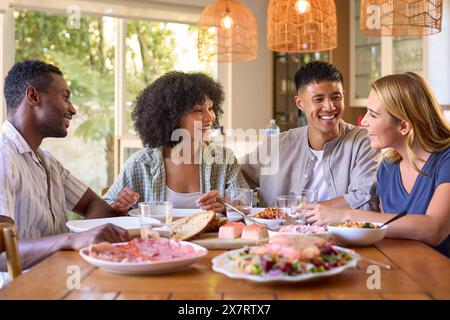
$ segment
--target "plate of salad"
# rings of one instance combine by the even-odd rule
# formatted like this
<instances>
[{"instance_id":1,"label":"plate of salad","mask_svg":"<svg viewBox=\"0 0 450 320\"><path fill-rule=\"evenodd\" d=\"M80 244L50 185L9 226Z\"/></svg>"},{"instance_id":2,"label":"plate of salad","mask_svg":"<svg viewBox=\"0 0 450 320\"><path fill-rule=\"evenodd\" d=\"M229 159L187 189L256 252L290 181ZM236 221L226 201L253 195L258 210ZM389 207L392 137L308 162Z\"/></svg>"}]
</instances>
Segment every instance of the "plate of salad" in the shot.
<instances>
[{"instance_id":1,"label":"plate of salad","mask_svg":"<svg viewBox=\"0 0 450 320\"><path fill-rule=\"evenodd\" d=\"M212 267L214 271L222 273L231 278L244 279L259 282L299 282L338 274L349 268L356 267L359 256L352 250L333 245L330 241L319 237L299 235L278 235L271 238L269 243L261 246L246 247L221 254L212 260Z\"/></svg>"}]
</instances>

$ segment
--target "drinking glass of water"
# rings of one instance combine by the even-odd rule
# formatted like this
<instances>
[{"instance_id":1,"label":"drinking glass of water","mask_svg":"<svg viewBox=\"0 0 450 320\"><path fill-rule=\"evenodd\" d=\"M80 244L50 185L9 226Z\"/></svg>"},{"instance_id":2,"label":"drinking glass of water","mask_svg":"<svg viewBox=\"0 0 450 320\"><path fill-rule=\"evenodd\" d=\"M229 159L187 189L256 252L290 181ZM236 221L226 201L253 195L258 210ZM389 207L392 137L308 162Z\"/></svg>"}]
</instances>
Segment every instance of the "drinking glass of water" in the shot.
<instances>
[{"instance_id":1,"label":"drinking glass of water","mask_svg":"<svg viewBox=\"0 0 450 320\"><path fill-rule=\"evenodd\" d=\"M225 190L225 198L226 202L230 204L245 214L250 215L253 202L253 189L237 188L231 188ZM233 210L227 207L227 217L228 221L235 221L242 220L241 216Z\"/></svg>"},{"instance_id":2,"label":"drinking glass of water","mask_svg":"<svg viewBox=\"0 0 450 320\"><path fill-rule=\"evenodd\" d=\"M167 235L170 240L172 233L173 208L170 202L164 201L166 202L141 202L138 204L140 212L140 218L141 238L145 239L152 238L158 238L162 235ZM154 230L156 226L159 230Z\"/></svg>"},{"instance_id":3,"label":"drinking glass of water","mask_svg":"<svg viewBox=\"0 0 450 320\"><path fill-rule=\"evenodd\" d=\"M304 214L309 210L310 210L314 209L317 203L318 191L319 190L311 189L306 189L296 190L294 189L290 191L290 194L296 197L297 197L298 205L296 210L301 214L301 219L304 219Z\"/></svg>"},{"instance_id":4,"label":"drinking glass of water","mask_svg":"<svg viewBox=\"0 0 450 320\"><path fill-rule=\"evenodd\" d=\"M282 224L285 222L292 222L292 219L296 220L297 218L297 213L296 209L298 205L298 200L296 196L292 195L280 195L275 198L275 205L278 211L276 219Z\"/></svg>"}]
</instances>

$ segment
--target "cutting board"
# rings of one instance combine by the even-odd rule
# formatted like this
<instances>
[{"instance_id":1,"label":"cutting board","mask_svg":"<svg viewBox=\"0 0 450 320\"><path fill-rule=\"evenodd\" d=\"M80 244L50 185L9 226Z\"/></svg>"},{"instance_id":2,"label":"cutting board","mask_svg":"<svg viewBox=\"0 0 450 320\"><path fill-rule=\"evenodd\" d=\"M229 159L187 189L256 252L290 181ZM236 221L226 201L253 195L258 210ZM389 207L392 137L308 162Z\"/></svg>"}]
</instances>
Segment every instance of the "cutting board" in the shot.
<instances>
[{"instance_id":1,"label":"cutting board","mask_svg":"<svg viewBox=\"0 0 450 320\"><path fill-rule=\"evenodd\" d=\"M239 238L235 239L218 239L218 233L205 233L192 240L189 241L204 247L208 249L238 249L247 246L260 245L268 242L268 239L258 240L258 241Z\"/></svg>"}]
</instances>

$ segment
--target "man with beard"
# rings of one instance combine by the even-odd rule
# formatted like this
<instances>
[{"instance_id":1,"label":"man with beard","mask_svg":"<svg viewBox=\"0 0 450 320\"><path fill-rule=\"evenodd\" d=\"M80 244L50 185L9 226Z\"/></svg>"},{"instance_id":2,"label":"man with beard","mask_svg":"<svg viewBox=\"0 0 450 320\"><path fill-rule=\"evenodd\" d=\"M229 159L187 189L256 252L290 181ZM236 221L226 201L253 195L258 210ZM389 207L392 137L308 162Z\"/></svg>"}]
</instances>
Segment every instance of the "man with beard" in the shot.
<instances>
[{"instance_id":1,"label":"man with beard","mask_svg":"<svg viewBox=\"0 0 450 320\"><path fill-rule=\"evenodd\" d=\"M270 148L272 144L268 143L255 150L255 154L248 155L241 166L244 176L251 187L260 187L260 206L274 206L276 197L305 189L317 190L318 196L318 201L334 207L357 208L368 208L376 203L371 202L374 188L374 178L378 165L375 159L377 152L371 149L367 131L360 127L356 127L341 120L344 110L343 75L334 65L325 62L317 61L308 64L299 69L295 76L297 93L295 100L297 106L306 116L309 126L292 129L279 135L278 148ZM264 164L270 166L271 162L279 163L279 169L275 172L263 172ZM267 153L270 162L266 160L251 164L252 159L260 159Z\"/></svg>"},{"instance_id":2,"label":"man with beard","mask_svg":"<svg viewBox=\"0 0 450 320\"><path fill-rule=\"evenodd\" d=\"M27 61L15 63L5 79L4 88L8 117L1 127L0 136L0 222L12 223L16 226L19 237L19 248L21 261L24 268L30 267L59 250L70 249L76 250L91 244L105 241L112 242L120 242L130 240L127 230L108 224L82 233L69 233L65 224L67 220L66 215L69 210L88 218L96 218L122 215L125 211L110 206L85 185L73 176L47 151L39 149L43 138L52 137L61 138L66 136L70 122L76 112L70 100L70 90L59 69L52 65L39 61ZM5 253L0 258L0 271L4 271L6 267Z\"/></svg>"}]
</instances>

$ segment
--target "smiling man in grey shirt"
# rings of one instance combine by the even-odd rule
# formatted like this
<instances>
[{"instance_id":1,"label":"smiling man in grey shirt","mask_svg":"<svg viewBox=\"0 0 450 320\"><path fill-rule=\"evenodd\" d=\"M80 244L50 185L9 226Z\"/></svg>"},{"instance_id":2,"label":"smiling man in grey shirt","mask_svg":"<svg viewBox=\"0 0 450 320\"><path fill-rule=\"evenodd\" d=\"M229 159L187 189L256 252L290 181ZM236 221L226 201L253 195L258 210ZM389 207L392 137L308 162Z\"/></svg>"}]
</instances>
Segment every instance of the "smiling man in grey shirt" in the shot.
<instances>
[{"instance_id":1,"label":"smiling man in grey shirt","mask_svg":"<svg viewBox=\"0 0 450 320\"><path fill-rule=\"evenodd\" d=\"M289 130L280 134L275 144L273 142L276 137L266 141L241 161L241 168L247 181L251 187L260 187L260 206L274 206L277 195L287 195L291 190L312 189L318 190L318 201L337 207L360 208L373 208L377 205L372 202L376 171L378 166L376 159L378 153L371 148L366 129L348 124L341 120L344 110L343 78L341 72L329 63L317 61L308 64L298 70L295 76L297 95L295 101L298 108L304 112L308 121L308 126ZM269 162L261 160L268 154ZM272 170L264 170L271 166Z\"/></svg>"}]
</instances>

